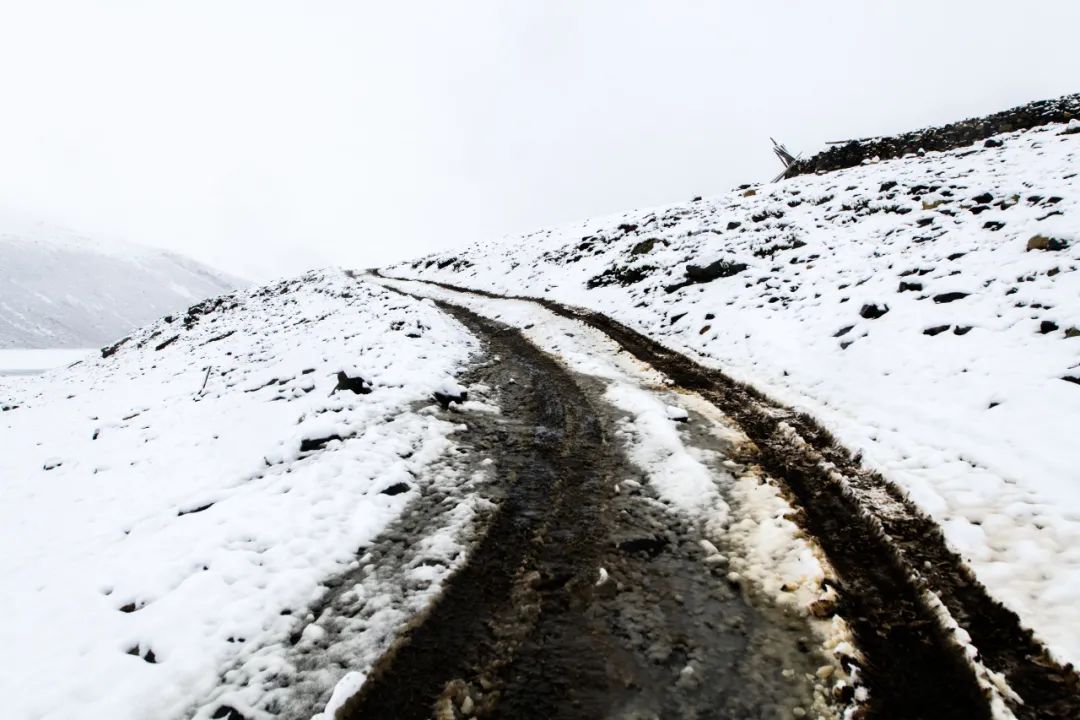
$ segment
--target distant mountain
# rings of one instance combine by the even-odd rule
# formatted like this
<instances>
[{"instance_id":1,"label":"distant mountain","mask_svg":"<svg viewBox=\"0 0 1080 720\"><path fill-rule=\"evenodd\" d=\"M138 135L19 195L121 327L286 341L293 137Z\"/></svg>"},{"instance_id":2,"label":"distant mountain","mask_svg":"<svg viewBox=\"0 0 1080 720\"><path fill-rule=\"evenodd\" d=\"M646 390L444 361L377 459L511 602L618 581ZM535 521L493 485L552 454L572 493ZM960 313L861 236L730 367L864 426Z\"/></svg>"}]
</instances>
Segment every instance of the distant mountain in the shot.
<instances>
[{"instance_id":1,"label":"distant mountain","mask_svg":"<svg viewBox=\"0 0 1080 720\"><path fill-rule=\"evenodd\" d=\"M161 250L127 243L84 237L72 231L43 224L20 223L0 216L0 348L92 347L106 344L159 317L187 307L203 299L241 287L247 283L186 258Z\"/></svg>"}]
</instances>

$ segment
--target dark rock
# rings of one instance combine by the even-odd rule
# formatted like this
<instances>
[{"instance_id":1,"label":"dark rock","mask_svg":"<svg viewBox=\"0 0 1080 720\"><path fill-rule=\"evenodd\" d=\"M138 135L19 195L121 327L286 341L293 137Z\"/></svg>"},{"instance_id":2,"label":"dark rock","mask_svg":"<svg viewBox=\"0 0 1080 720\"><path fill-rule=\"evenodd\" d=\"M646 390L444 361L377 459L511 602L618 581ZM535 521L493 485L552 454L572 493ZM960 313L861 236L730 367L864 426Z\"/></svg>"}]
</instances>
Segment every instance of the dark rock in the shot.
<instances>
[{"instance_id":1,"label":"dark rock","mask_svg":"<svg viewBox=\"0 0 1080 720\"><path fill-rule=\"evenodd\" d=\"M989 138L984 143L984 147L991 148L998 148L1003 146L1004 144L1002 141L994 138Z\"/></svg>"},{"instance_id":2,"label":"dark rock","mask_svg":"<svg viewBox=\"0 0 1080 720\"><path fill-rule=\"evenodd\" d=\"M300 452L309 452L323 449L328 444L332 441L340 441L344 439L339 435L335 434L329 436L318 438L306 438L302 440L299 448Z\"/></svg>"},{"instance_id":3,"label":"dark rock","mask_svg":"<svg viewBox=\"0 0 1080 720\"><path fill-rule=\"evenodd\" d=\"M923 287L922 283L901 281L899 285L898 292L915 291L922 291Z\"/></svg>"},{"instance_id":4,"label":"dark rock","mask_svg":"<svg viewBox=\"0 0 1080 720\"><path fill-rule=\"evenodd\" d=\"M636 266L613 266L601 273L589 279L586 284L588 289L594 289L600 287L616 285L627 286L638 283L648 277L651 272L656 269L654 265L638 265Z\"/></svg>"},{"instance_id":5,"label":"dark rock","mask_svg":"<svg viewBox=\"0 0 1080 720\"><path fill-rule=\"evenodd\" d=\"M972 326L957 326L953 331L954 335L961 336L965 335L972 330Z\"/></svg>"},{"instance_id":6,"label":"dark rock","mask_svg":"<svg viewBox=\"0 0 1080 720\"><path fill-rule=\"evenodd\" d=\"M654 558L664 550L667 544L667 540L659 537L651 536L649 537L637 538L620 542L616 545L620 552L628 554L642 554L647 556L651 559Z\"/></svg>"},{"instance_id":7,"label":"dark rock","mask_svg":"<svg viewBox=\"0 0 1080 720\"><path fill-rule=\"evenodd\" d=\"M380 494L391 496L395 496L407 492L410 488L410 484L403 482L397 482L382 490Z\"/></svg>"},{"instance_id":8,"label":"dark rock","mask_svg":"<svg viewBox=\"0 0 1080 720\"><path fill-rule=\"evenodd\" d=\"M881 317L889 311L888 306L883 304L880 306L876 304L864 304L861 308L859 314L865 319L876 319Z\"/></svg>"},{"instance_id":9,"label":"dark rock","mask_svg":"<svg viewBox=\"0 0 1080 720\"><path fill-rule=\"evenodd\" d=\"M1080 337L1080 328L1075 327L1070 327L1065 330L1064 335L1067 339L1068 338Z\"/></svg>"},{"instance_id":10,"label":"dark rock","mask_svg":"<svg viewBox=\"0 0 1080 720\"><path fill-rule=\"evenodd\" d=\"M125 337L116 343L100 350L102 358L107 358L115 354L119 350L121 346L128 342L131 338Z\"/></svg>"},{"instance_id":11,"label":"dark rock","mask_svg":"<svg viewBox=\"0 0 1080 720\"><path fill-rule=\"evenodd\" d=\"M631 250L631 254L638 255L651 252L658 240L655 238L650 238L635 245Z\"/></svg>"},{"instance_id":12,"label":"dark rock","mask_svg":"<svg viewBox=\"0 0 1080 720\"><path fill-rule=\"evenodd\" d=\"M175 335L161 343L155 347L155 351L159 351L169 346L179 339L179 335Z\"/></svg>"},{"instance_id":13,"label":"dark rock","mask_svg":"<svg viewBox=\"0 0 1080 720\"><path fill-rule=\"evenodd\" d=\"M688 313L683 312L671 316L669 319L669 324L672 325L682 318Z\"/></svg>"},{"instance_id":14,"label":"dark rock","mask_svg":"<svg viewBox=\"0 0 1080 720\"><path fill-rule=\"evenodd\" d=\"M947 330L952 326L948 325L941 325L924 329L923 332L924 335L935 336Z\"/></svg>"},{"instance_id":15,"label":"dark rock","mask_svg":"<svg viewBox=\"0 0 1080 720\"><path fill-rule=\"evenodd\" d=\"M248 720L245 716L234 708L227 705L222 705L217 708L211 716L212 720Z\"/></svg>"},{"instance_id":16,"label":"dark rock","mask_svg":"<svg viewBox=\"0 0 1080 720\"><path fill-rule=\"evenodd\" d=\"M879 192L885 192L897 186L897 181L887 181L882 183L879 188Z\"/></svg>"},{"instance_id":17,"label":"dark rock","mask_svg":"<svg viewBox=\"0 0 1080 720\"><path fill-rule=\"evenodd\" d=\"M441 391L437 391L433 393L433 397L444 410L448 410L451 404L461 404L467 400L468 394L466 390L462 390L457 394L453 394Z\"/></svg>"},{"instance_id":18,"label":"dark rock","mask_svg":"<svg viewBox=\"0 0 1080 720\"><path fill-rule=\"evenodd\" d=\"M727 225L727 230L732 230L736 229L741 226L742 223L737 221L729 221Z\"/></svg>"},{"instance_id":19,"label":"dark rock","mask_svg":"<svg viewBox=\"0 0 1080 720\"><path fill-rule=\"evenodd\" d=\"M735 275L747 269L747 264L732 262L722 259L705 266L687 265L685 271L685 275L693 283L703 283Z\"/></svg>"},{"instance_id":20,"label":"dark rock","mask_svg":"<svg viewBox=\"0 0 1080 720\"><path fill-rule=\"evenodd\" d=\"M983 228L992 231L997 231L1004 227L1005 223L1000 221L989 221L983 224Z\"/></svg>"},{"instance_id":21,"label":"dark rock","mask_svg":"<svg viewBox=\"0 0 1080 720\"><path fill-rule=\"evenodd\" d=\"M189 509L183 510L178 511L178 517L193 514L200 513L212 507L215 503L211 502L206 504Z\"/></svg>"},{"instance_id":22,"label":"dark rock","mask_svg":"<svg viewBox=\"0 0 1080 720\"><path fill-rule=\"evenodd\" d=\"M988 193L984 193L979 195L972 198L974 202L981 204L988 204L992 202L994 198L992 194Z\"/></svg>"},{"instance_id":23,"label":"dark rock","mask_svg":"<svg viewBox=\"0 0 1080 720\"><path fill-rule=\"evenodd\" d=\"M842 328L833 335L833 337L841 337L851 331L854 327L854 325L849 325Z\"/></svg>"},{"instance_id":24,"label":"dark rock","mask_svg":"<svg viewBox=\"0 0 1080 720\"><path fill-rule=\"evenodd\" d=\"M337 384L331 392L333 394L340 390L345 390L353 392L355 394L368 394L372 392L372 388L371 384L360 376L351 378L343 371L337 372Z\"/></svg>"},{"instance_id":25,"label":"dark rock","mask_svg":"<svg viewBox=\"0 0 1080 720\"><path fill-rule=\"evenodd\" d=\"M941 304L950 303L968 296L970 293L962 292L949 292L936 295L933 298L934 303Z\"/></svg>"},{"instance_id":26,"label":"dark rock","mask_svg":"<svg viewBox=\"0 0 1080 720\"><path fill-rule=\"evenodd\" d=\"M1045 320L1040 322L1039 331L1042 334L1048 334L1055 331L1059 329L1059 327L1054 321Z\"/></svg>"}]
</instances>

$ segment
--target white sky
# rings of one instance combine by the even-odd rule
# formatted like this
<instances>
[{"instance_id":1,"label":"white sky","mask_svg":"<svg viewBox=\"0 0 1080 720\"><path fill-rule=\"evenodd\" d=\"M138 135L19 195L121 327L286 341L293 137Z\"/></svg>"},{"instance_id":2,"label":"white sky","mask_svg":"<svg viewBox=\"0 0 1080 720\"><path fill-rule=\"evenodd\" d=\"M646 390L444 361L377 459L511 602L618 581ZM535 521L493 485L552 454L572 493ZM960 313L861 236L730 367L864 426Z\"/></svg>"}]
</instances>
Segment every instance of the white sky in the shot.
<instances>
[{"instance_id":1,"label":"white sky","mask_svg":"<svg viewBox=\"0 0 1080 720\"><path fill-rule=\"evenodd\" d=\"M767 180L778 168L767 139L774 135L796 151L812 152L827 140L900 131L998 110L1025 101L1080 91L1080 2L1065 0L757 1L733 3L670 0L443 2L231 0L126 1L0 0L0 206L92 234L164 246L236 271L291 272L331 262L368 267L504 233L522 232L585 217L716 193L743 182Z\"/></svg>"}]
</instances>

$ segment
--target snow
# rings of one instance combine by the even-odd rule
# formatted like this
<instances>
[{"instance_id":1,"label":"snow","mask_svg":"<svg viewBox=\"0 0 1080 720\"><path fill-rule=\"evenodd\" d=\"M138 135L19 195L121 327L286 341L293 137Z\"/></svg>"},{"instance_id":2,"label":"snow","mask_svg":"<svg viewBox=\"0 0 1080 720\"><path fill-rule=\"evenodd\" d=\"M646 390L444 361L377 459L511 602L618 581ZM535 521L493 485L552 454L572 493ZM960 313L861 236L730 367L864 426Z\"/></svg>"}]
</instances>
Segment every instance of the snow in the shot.
<instances>
[{"instance_id":1,"label":"snow","mask_svg":"<svg viewBox=\"0 0 1080 720\"><path fill-rule=\"evenodd\" d=\"M0 215L0 348L74 348L104 345L169 312L180 311L195 301L240 287L246 283L184 257L153 248L101 238L86 237L66 229L28 221L6 214Z\"/></svg>"},{"instance_id":2,"label":"snow","mask_svg":"<svg viewBox=\"0 0 1080 720\"><path fill-rule=\"evenodd\" d=\"M26 375L39 373L50 369L63 367L84 359L97 350L86 348L75 348L71 349L0 349L0 375Z\"/></svg>"},{"instance_id":3,"label":"snow","mask_svg":"<svg viewBox=\"0 0 1080 720\"><path fill-rule=\"evenodd\" d=\"M170 717L208 717L233 694L265 718L258 693L276 691L275 702L286 702L288 690L254 682L238 688L229 678L264 679L276 671L323 705L351 658L308 672L297 668L288 636L307 625L301 644L316 643L327 628L305 610L330 592L324 581L358 567L357 549L370 543L428 483L462 484L453 473L433 470L451 447L457 427L430 410L431 395L444 379L456 375L478 344L462 327L439 310L337 272L324 272L270 287L224 296L190 317L159 321L136 333L109 358L96 355L71 368L31 377L0 377L0 431L5 449L0 455L0 574L5 580L0 606L0 690L7 701L5 717L39 720ZM436 582L404 586L404 600L386 596L384 615L365 617L371 651L346 669L361 673L404 620L439 589ZM418 552L445 556L445 573L463 556L460 532L482 506L465 496ZM372 384L372 393L332 392L341 369L350 368ZM350 592L388 593L376 572ZM388 496L379 491L403 481L412 491ZM340 437L321 448L301 446L332 435Z\"/></svg>"},{"instance_id":4,"label":"snow","mask_svg":"<svg viewBox=\"0 0 1080 720\"><path fill-rule=\"evenodd\" d=\"M599 310L822 421L837 437L898 486L942 525L948 538L994 595L1018 612L1060 659L1080 662L1080 629L1073 600L1080 591L1080 445L1073 438L1080 415L1080 153L1080 134L1063 134L1061 124L998 136L1002 147L982 146L868 164L848 170L742 189L698 202L639 211L496 241L388 269L388 275L436 280L503 294L535 296ZM723 260L729 275L687 285L687 266L706 267Z\"/></svg>"}]
</instances>

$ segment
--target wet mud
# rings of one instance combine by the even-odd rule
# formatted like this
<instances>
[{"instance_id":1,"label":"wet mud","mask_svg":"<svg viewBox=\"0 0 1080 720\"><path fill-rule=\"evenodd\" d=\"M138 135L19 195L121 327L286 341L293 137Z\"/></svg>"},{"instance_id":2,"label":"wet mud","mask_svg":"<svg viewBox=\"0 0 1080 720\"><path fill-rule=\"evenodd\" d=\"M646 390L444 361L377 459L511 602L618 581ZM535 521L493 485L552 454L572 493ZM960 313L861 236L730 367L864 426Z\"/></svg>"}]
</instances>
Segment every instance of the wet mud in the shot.
<instances>
[{"instance_id":1,"label":"wet mud","mask_svg":"<svg viewBox=\"0 0 1080 720\"><path fill-rule=\"evenodd\" d=\"M441 595L378 662L360 692L339 712L339 720L449 718L784 718L799 717L813 700L812 672L822 664L804 617L752 600L705 562L694 522L661 503L644 483L619 493L614 487L621 479L642 477L625 459L614 437L615 415L602 401L599 381L578 377L528 343L517 331L457 307L442 305L486 343L487 361L474 368L465 382L496 387L501 414L470 425L458 439L465 454L494 460L494 481L503 497L467 562L446 584Z\"/></svg>"},{"instance_id":2,"label":"wet mud","mask_svg":"<svg viewBox=\"0 0 1080 720\"><path fill-rule=\"evenodd\" d=\"M680 387L698 392L737 423L758 448L754 456L743 460L757 464L782 483L791 501L799 507L798 523L819 542L839 576L841 595L839 612L848 622L867 661L861 677L872 695L864 716L878 718L989 718L987 696L950 632L945 629L925 599L926 590L935 593L956 622L969 633L981 664L1004 677L1023 702L1009 702L1010 710L1020 719L1080 717L1080 681L1074 667L1056 662L1014 613L995 600L947 544L939 527L884 478L868 470L812 418L792 411L718 371L707 368L600 313L567 307L545 299L514 297L532 301L561 316L576 319L603 332L639 360L666 374ZM496 298L501 296L442 283L428 282L449 290ZM888 512L876 512L877 508L860 499L876 497L888 502Z\"/></svg>"}]
</instances>

